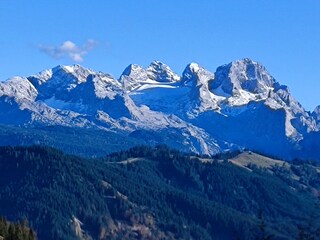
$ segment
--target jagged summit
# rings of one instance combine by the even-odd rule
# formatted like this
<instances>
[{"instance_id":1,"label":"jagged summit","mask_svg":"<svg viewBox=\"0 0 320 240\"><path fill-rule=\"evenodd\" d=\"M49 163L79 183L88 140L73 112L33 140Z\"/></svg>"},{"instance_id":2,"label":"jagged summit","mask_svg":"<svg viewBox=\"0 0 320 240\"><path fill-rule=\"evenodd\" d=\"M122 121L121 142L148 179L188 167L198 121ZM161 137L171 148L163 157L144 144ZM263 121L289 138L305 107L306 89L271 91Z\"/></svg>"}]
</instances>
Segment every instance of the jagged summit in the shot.
<instances>
[{"instance_id":1,"label":"jagged summit","mask_svg":"<svg viewBox=\"0 0 320 240\"><path fill-rule=\"evenodd\" d=\"M77 65L59 65L51 69L45 70L35 75L28 77L31 81L35 81L33 83L37 85L41 85L49 80L52 82L55 80L61 83L66 82L64 81L73 79L72 80L78 83L85 82L87 77L91 74L94 74L94 71L90 69L84 67L80 65L76 64ZM65 80L63 81L60 80Z\"/></svg>"},{"instance_id":2,"label":"jagged summit","mask_svg":"<svg viewBox=\"0 0 320 240\"><path fill-rule=\"evenodd\" d=\"M257 94L268 93L273 87L275 80L267 71L264 66L258 63L247 58L232 62L226 65L217 68L215 75L215 81L212 82L211 87L214 90L218 88L227 94L231 95L241 93L241 91L246 91L253 94Z\"/></svg>"},{"instance_id":3,"label":"jagged summit","mask_svg":"<svg viewBox=\"0 0 320 240\"><path fill-rule=\"evenodd\" d=\"M316 107L312 114L313 114L313 115L316 120L316 121L320 122L320 105Z\"/></svg>"},{"instance_id":4,"label":"jagged summit","mask_svg":"<svg viewBox=\"0 0 320 240\"><path fill-rule=\"evenodd\" d=\"M81 67L71 66L64 66L60 65L51 69L43 71L35 75L28 77L28 79L34 86L39 92L38 99L45 99L53 97L60 95L61 96L65 95L77 86L78 84L86 82L87 76L93 72Z\"/></svg>"},{"instance_id":5,"label":"jagged summit","mask_svg":"<svg viewBox=\"0 0 320 240\"><path fill-rule=\"evenodd\" d=\"M182 81L181 79L182 85L189 86L194 86L205 83L206 84L208 84L208 81L214 79L214 74L205 69L198 64L193 62L187 65L182 74Z\"/></svg>"},{"instance_id":6,"label":"jagged summit","mask_svg":"<svg viewBox=\"0 0 320 240\"><path fill-rule=\"evenodd\" d=\"M319 105L314 109L314 113L319 114L320 114L320 105Z\"/></svg>"},{"instance_id":7,"label":"jagged summit","mask_svg":"<svg viewBox=\"0 0 320 240\"><path fill-rule=\"evenodd\" d=\"M122 76L128 76L135 72L142 71L143 69L144 68L136 64L129 64L131 65L127 66L121 75Z\"/></svg>"},{"instance_id":8,"label":"jagged summit","mask_svg":"<svg viewBox=\"0 0 320 240\"><path fill-rule=\"evenodd\" d=\"M143 133L152 131L153 141L162 141L171 143L181 149L208 154L231 149L245 148L286 158L301 157L306 158L310 155L302 149L320 149L315 142L320 131L320 106L312 113L307 112L291 94L287 87L278 83L261 63L246 58L218 67L214 74L196 63L188 64L180 76L173 72L168 65L155 60L147 68L134 64L129 65L117 80L109 74L91 70L79 65L64 66L60 65L26 78L16 77L0 83L0 124L37 125L58 125L74 127L96 128L123 134L145 137Z\"/></svg>"},{"instance_id":9,"label":"jagged summit","mask_svg":"<svg viewBox=\"0 0 320 240\"><path fill-rule=\"evenodd\" d=\"M153 61L146 70L147 70L148 77L153 80L160 82L175 82L180 80L180 77L175 73L171 70L169 66L159 61Z\"/></svg>"},{"instance_id":10,"label":"jagged summit","mask_svg":"<svg viewBox=\"0 0 320 240\"><path fill-rule=\"evenodd\" d=\"M146 69L136 64L131 64L125 69L120 77L119 81L123 84L124 88L128 91L136 90L146 84L151 84L155 85L165 83L163 84L168 84L176 82L180 80L180 77L170 69L170 67L163 63L159 61L153 61Z\"/></svg>"}]
</instances>

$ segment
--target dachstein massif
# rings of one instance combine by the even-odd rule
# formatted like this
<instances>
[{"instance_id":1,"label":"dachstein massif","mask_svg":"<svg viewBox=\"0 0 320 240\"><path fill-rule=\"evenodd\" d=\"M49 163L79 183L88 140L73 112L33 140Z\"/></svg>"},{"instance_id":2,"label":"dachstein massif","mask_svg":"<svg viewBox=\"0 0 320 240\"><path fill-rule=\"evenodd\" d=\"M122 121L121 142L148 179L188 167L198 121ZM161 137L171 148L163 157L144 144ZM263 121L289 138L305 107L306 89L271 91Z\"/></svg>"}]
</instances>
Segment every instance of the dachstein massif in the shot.
<instances>
[{"instance_id":1,"label":"dachstein massif","mask_svg":"<svg viewBox=\"0 0 320 240\"><path fill-rule=\"evenodd\" d=\"M154 60L147 68L133 64L127 67L118 80L109 74L91 70L78 65L68 66L58 66L28 77L14 77L0 83L0 119L2 139L0 145L42 144L61 147L63 150L74 149L72 144L81 144L83 149L98 148L106 150L110 146L120 141L121 149L128 148L137 143L154 145L162 142L179 150L209 155L231 150L246 149L288 160L296 158L320 160L320 106L312 112L308 112L294 98L287 87L278 83L260 63L247 59L243 59L218 67L214 74L195 63L188 64L181 76L175 73L165 64ZM98 155L106 152L83 150L92 155ZM75 134L80 141L69 141ZM89 138L88 130L94 132ZM53 139L49 138L56 135L62 136ZM82 138L80 132L87 137Z\"/></svg>"}]
</instances>

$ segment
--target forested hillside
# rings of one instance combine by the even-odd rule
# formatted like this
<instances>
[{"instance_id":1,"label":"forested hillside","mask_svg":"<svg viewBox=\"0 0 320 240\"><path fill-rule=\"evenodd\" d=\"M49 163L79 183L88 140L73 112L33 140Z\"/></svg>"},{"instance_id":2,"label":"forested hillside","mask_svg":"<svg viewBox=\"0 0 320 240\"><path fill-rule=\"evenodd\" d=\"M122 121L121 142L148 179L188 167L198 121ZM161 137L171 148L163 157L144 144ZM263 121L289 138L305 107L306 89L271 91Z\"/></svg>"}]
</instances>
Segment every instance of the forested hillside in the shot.
<instances>
[{"instance_id":1,"label":"forested hillside","mask_svg":"<svg viewBox=\"0 0 320 240\"><path fill-rule=\"evenodd\" d=\"M9 240L35 240L36 238L36 234L33 230L29 228L28 223L29 222L25 221L21 223L14 223L8 222L5 218L1 217L0 218L0 239Z\"/></svg>"},{"instance_id":2,"label":"forested hillside","mask_svg":"<svg viewBox=\"0 0 320 240\"><path fill-rule=\"evenodd\" d=\"M164 146L150 147L141 146L115 153L103 158L95 159L86 159L68 155L52 148L35 146L31 147L0 147L0 214L11 221L28 219L30 225L37 233L39 239L217 239L269 239L305 239L316 235L320 225L318 200L319 186L319 174L316 167L304 162L293 163L289 166L275 166L271 171L252 164L246 167L238 166L227 160L237 156L239 153L224 154L211 159L188 155Z\"/></svg>"}]
</instances>

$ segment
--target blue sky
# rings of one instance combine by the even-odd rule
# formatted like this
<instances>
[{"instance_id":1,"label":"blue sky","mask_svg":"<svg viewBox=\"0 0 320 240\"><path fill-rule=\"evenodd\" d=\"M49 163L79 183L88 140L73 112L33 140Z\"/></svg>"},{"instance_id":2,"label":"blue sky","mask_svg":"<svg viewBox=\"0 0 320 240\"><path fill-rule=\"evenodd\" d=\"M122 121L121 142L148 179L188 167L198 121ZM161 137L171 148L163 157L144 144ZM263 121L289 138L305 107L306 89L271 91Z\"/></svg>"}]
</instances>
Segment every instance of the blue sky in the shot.
<instances>
[{"instance_id":1,"label":"blue sky","mask_svg":"<svg viewBox=\"0 0 320 240\"><path fill-rule=\"evenodd\" d=\"M4 80L15 75L27 76L57 65L79 63L83 66L112 74L117 78L128 64L136 63L147 67L152 60L159 60L167 64L180 75L187 63L196 62L213 72L220 65L247 57L262 63L279 82L288 86L295 97L308 110L313 110L315 106L320 104L320 0L225 0L221 1L211 0L190 1L186 0L112 0L97 0L93 1L81 0L73 1L57 0L53 1L25 0L0 0L0 79Z\"/></svg>"}]
</instances>

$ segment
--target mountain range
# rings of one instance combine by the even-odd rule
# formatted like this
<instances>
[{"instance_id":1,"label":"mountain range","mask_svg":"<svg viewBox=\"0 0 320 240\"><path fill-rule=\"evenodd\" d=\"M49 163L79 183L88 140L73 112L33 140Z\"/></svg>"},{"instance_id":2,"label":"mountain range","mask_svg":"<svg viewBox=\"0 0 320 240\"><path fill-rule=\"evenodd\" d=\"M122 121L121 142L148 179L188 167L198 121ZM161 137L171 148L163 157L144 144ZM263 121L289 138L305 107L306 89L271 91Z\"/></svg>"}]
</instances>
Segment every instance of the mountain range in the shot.
<instances>
[{"instance_id":1,"label":"mountain range","mask_svg":"<svg viewBox=\"0 0 320 240\"><path fill-rule=\"evenodd\" d=\"M195 62L187 65L182 75L178 75L165 64L154 60L147 68L134 64L129 65L117 80L109 74L94 71L78 65L66 66L58 66L28 77L13 77L0 83L0 123L3 128L12 127L22 129L42 129L54 126L77 130L89 130L121 137L124 149L128 141L134 139L152 144L165 143L180 150L209 155L240 149L246 149L289 160L296 158L320 160L320 105L312 112L307 112L291 94L287 86L282 85L259 63L246 58L218 67L213 74ZM41 144L49 144L45 138L37 141ZM95 141L90 145L84 147L88 149L95 146ZM4 139L0 144L5 145L11 144ZM60 134L59 129L50 134ZM107 143L112 143L113 138Z\"/></svg>"}]
</instances>

